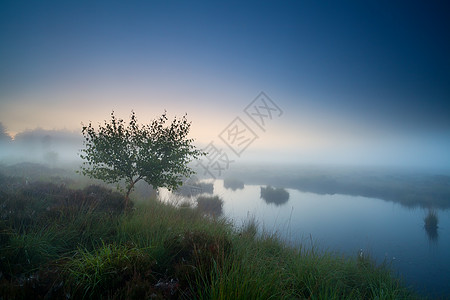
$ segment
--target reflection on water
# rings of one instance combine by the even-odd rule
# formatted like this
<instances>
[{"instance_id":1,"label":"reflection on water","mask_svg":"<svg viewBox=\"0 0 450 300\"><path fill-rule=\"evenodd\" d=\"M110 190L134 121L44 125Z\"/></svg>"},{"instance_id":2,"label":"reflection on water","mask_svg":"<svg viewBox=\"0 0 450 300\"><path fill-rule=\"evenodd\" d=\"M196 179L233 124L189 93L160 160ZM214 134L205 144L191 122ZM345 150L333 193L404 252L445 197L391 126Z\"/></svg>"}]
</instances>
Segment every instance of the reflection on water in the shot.
<instances>
[{"instance_id":1,"label":"reflection on water","mask_svg":"<svg viewBox=\"0 0 450 300\"><path fill-rule=\"evenodd\" d=\"M243 188L235 191L224 188L222 180L217 180L214 184L214 192L224 200L224 215L232 219L238 227L247 223L250 216L254 216L256 220L265 230L277 233L293 245L311 246L311 239L321 248L353 256L362 251L371 255L380 263L385 261L392 266L399 276L403 277L407 284L424 294L428 294L433 297L450 295L450 287L447 282L450 269L450 212L446 210L434 210L436 219L439 211L439 226L435 231L426 229L424 235L424 209L407 207L400 204L373 198L337 194L331 195L322 195L291 189L286 189L289 194L289 200L286 205L275 206L260 198L261 185L247 185ZM440 234L438 239L438 229Z\"/></svg>"},{"instance_id":2,"label":"reflection on water","mask_svg":"<svg viewBox=\"0 0 450 300\"><path fill-rule=\"evenodd\" d=\"M437 212L433 209L429 209L427 216L424 219L424 228L430 241L435 242L437 242L438 238L438 219Z\"/></svg>"},{"instance_id":3,"label":"reflection on water","mask_svg":"<svg viewBox=\"0 0 450 300\"><path fill-rule=\"evenodd\" d=\"M282 188L275 188L269 185L269 186L264 187L260 187L260 197L266 201L266 203L270 204L272 203L276 205L277 206L283 205L287 203L289 199L289 192Z\"/></svg>"},{"instance_id":4,"label":"reflection on water","mask_svg":"<svg viewBox=\"0 0 450 300\"><path fill-rule=\"evenodd\" d=\"M201 181L195 176L193 176L188 179L184 181L183 185L179 187L176 191L177 194L187 197L191 197L196 196L202 194L213 194L214 190L214 184L211 182L207 182Z\"/></svg>"},{"instance_id":5,"label":"reflection on water","mask_svg":"<svg viewBox=\"0 0 450 300\"><path fill-rule=\"evenodd\" d=\"M223 214L234 222L238 226L246 226L253 216L259 228L277 234L294 246L310 247L313 241L317 247L351 256L357 255L360 251L373 257L380 263L384 261L391 265L397 274L403 278L408 286L432 297L450 297L450 285L448 285L448 276L450 272L450 210L425 210L419 207L413 208L396 203L373 198L338 194L330 195L323 195L291 189L285 189L289 194L289 201L283 205L274 205L261 198L261 185L246 185L241 189L234 190L225 187L223 180L216 180L213 184L214 194L223 199ZM430 226L423 225L428 222ZM431 226L435 222L436 226Z\"/></svg>"},{"instance_id":6,"label":"reflection on water","mask_svg":"<svg viewBox=\"0 0 450 300\"><path fill-rule=\"evenodd\" d=\"M248 165L232 169L230 176L237 178L244 178L247 184L283 186L282 187L318 194L341 194L381 199L398 203L412 208L421 207L427 209L431 207L441 209L450 209L450 174L438 175L424 171L388 168L329 166L305 166L269 165L265 166L257 165Z\"/></svg>"},{"instance_id":7,"label":"reflection on water","mask_svg":"<svg viewBox=\"0 0 450 300\"><path fill-rule=\"evenodd\" d=\"M244 182L238 179L234 178L225 178L223 182L223 184L224 188L233 190L233 191L244 188Z\"/></svg>"}]
</instances>

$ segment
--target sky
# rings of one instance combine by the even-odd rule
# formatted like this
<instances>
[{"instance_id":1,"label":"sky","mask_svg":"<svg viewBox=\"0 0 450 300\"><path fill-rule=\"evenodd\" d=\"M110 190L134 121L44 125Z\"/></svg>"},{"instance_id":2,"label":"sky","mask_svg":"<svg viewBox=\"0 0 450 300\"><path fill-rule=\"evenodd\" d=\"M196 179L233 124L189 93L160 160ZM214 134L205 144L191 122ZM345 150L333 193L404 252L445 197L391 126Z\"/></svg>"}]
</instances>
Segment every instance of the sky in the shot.
<instances>
[{"instance_id":1,"label":"sky","mask_svg":"<svg viewBox=\"0 0 450 300\"><path fill-rule=\"evenodd\" d=\"M233 160L376 165L389 165L450 168L450 17L450 5L443 1L432 3L421 1L257 1L253 2L203 1L0 1L0 121L11 135L34 129L81 131L81 123L97 123L109 118L111 111L126 120L134 109L140 122L147 123L167 110L169 117L187 115L192 124L191 134L201 148L212 145L223 150ZM240 145L230 142L230 133L235 129L247 132Z\"/></svg>"}]
</instances>

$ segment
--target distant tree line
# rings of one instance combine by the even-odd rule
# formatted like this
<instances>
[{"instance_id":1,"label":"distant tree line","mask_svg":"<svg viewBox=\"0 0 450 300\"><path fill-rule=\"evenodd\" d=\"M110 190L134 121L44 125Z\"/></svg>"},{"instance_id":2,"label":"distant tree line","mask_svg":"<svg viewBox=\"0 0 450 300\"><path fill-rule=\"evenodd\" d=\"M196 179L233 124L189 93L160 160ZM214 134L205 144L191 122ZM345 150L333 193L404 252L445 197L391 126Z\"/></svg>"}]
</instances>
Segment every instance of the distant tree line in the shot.
<instances>
[{"instance_id":1,"label":"distant tree line","mask_svg":"<svg viewBox=\"0 0 450 300\"><path fill-rule=\"evenodd\" d=\"M63 157L69 159L74 160L78 159L77 153L82 145L82 137L79 133L71 132L67 130L46 130L41 128L37 128L32 130L27 130L16 134L13 138L8 132L5 126L0 121L0 161L4 163L33 162L47 163L53 165Z\"/></svg>"}]
</instances>

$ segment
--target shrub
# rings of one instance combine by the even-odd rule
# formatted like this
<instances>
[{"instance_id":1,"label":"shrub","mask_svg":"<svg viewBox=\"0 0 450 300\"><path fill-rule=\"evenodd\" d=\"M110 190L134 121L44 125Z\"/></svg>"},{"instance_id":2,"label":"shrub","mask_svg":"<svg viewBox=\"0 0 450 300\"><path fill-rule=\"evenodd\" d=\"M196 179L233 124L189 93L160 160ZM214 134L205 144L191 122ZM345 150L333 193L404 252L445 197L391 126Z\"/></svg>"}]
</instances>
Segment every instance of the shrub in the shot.
<instances>
[{"instance_id":1,"label":"shrub","mask_svg":"<svg viewBox=\"0 0 450 300\"><path fill-rule=\"evenodd\" d=\"M261 187L261 195L260 197L264 199L267 203L273 203L276 205L281 205L287 203L287 202L289 198L289 192L282 188L274 188L271 186L267 186L265 187Z\"/></svg>"},{"instance_id":2,"label":"shrub","mask_svg":"<svg viewBox=\"0 0 450 300\"><path fill-rule=\"evenodd\" d=\"M154 261L149 255L146 249L138 248L132 246L113 244L104 244L95 251L90 252L84 249L80 249L77 256L68 264L67 270L71 285L75 287L74 294L80 296L87 296L91 297L97 294L104 293L123 287L127 281L131 280L137 276L150 280L153 278L152 269Z\"/></svg>"},{"instance_id":3,"label":"shrub","mask_svg":"<svg viewBox=\"0 0 450 300\"><path fill-rule=\"evenodd\" d=\"M115 214L119 214L123 212L124 208L124 197L119 193L103 187L97 186L89 186L82 190L71 190L62 185L57 185L50 183L34 183L22 186L18 190L2 192L3 198L3 202L0 207L0 218L9 227L20 232L26 232L37 226L44 226L50 222L59 220L67 222L67 219L72 219L78 217L80 213L84 214L88 212Z\"/></svg>"},{"instance_id":4,"label":"shrub","mask_svg":"<svg viewBox=\"0 0 450 300\"><path fill-rule=\"evenodd\" d=\"M203 231L186 231L168 239L165 243L165 247L171 260L171 264L175 277L179 278L189 285L189 280L194 280L196 275L203 274L209 274L215 265L219 267L223 265L227 256L231 251L232 246L231 242L227 236L222 234L220 235L213 234Z\"/></svg>"},{"instance_id":5,"label":"shrub","mask_svg":"<svg viewBox=\"0 0 450 300\"><path fill-rule=\"evenodd\" d=\"M220 216L222 213L223 204L223 200L221 199L217 196L199 196L197 199L197 207L201 212L214 216Z\"/></svg>"},{"instance_id":6,"label":"shrub","mask_svg":"<svg viewBox=\"0 0 450 300\"><path fill-rule=\"evenodd\" d=\"M436 241L438 237L438 230L437 232L438 226L438 217L436 211L430 209L427 215L424 219L424 228L427 234L429 239L432 241Z\"/></svg>"},{"instance_id":7,"label":"shrub","mask_svg":"<svg viewBox=\"0 0 450 300\"><path fill-rule=\"evenodd\" d=\"M230 189L234 191L238 189L243 189L244 187L244 182L240 180L233 178L225 178L223 183L225 188L228 189Z\"/></svg>"},{"instance_id":8,"label":"shrub","mask_svg":"<svg viewBox=\"0 0 450 300\"><path fill-rule=\"evenodd\" d=\"M425 228L428 229L437 229L438 225L438 219L437 214L434 210L430 210L426 217L424 218Z\"/></svg>"}]
</instances>

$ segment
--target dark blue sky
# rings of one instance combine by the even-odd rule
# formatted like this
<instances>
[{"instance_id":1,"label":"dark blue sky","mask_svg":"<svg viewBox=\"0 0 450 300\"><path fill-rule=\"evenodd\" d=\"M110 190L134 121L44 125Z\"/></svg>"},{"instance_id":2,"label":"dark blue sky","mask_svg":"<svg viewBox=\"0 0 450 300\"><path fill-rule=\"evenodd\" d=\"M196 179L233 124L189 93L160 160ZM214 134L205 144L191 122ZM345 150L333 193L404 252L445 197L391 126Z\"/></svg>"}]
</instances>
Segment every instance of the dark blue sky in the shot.
<instances>
[{"instance_id":1,"label":"dark blue sky","mask_svg":"<svg viewBox=\"0 0 450 300\"><path fill-rule=\"evenodd\" d=\"M450 164L447 157L450 135L450 7L446 2L427 3L416 1L277 1L240 2L116 1L71 2L65 1L3 1L0 5L0 120L13 133L33 127L78 129L80 121L105 119L112 108L125 113L133 109L154 117L166 108L170 111L191 113L194 123L214 123L210 132L198 133L205 142L218 133L262 90L278 101L287 114L272 133L278 137L267 136L260 146L271 144L272 138L280 138L292 154L298 146L306 149L363 147L367 144L385 144L401 153L426 142L431 150L419 151L412 161L438 152L443 164ZM379 162L387 153L375 152L362 158Z\"/></svg>"}]
</instances>

